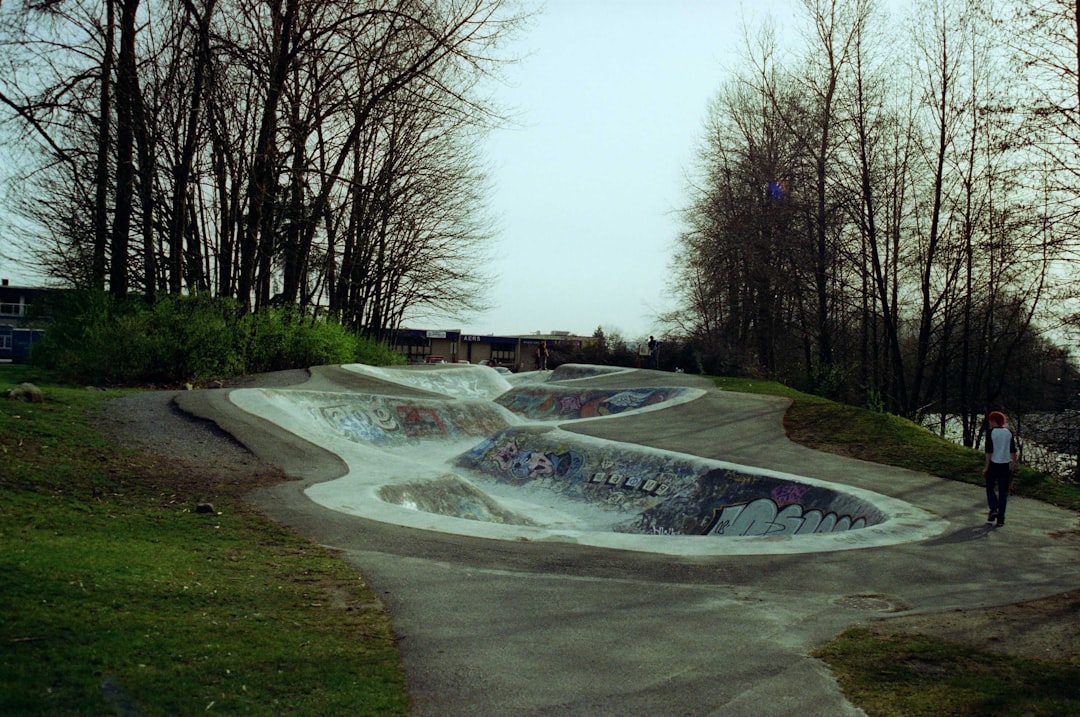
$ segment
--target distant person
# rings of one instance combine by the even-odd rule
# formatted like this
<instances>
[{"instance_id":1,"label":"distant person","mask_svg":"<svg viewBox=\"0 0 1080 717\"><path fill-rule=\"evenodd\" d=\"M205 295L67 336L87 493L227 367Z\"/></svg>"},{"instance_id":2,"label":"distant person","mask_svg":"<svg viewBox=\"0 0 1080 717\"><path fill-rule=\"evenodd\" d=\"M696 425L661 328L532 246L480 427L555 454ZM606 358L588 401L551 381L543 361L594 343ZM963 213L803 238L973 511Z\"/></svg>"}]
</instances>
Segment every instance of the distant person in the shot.
<instances>
[{"instance_id":1,"label":"distant person","mask_svg":"<svg viewBox=\"0 0 1080 717\"><path fill-rule=\"evenodd\" d=\"M654 336L650 336L648 343L649 361L649 367L653 369L658 369L658 343Z\"/></svg>"},{"instance_id":2,"label":"distant person","mask_svg":"<svg viewBox=\"0 0 1080 717\"><path fill-rule=\"evenodd\" d=\"M535 351L535 358L537 370L547 370L548 349L545 341L542 340Z\"/></svg>"},{"instance_id":3,"label":"distant person","mask_svg":"<svg viewBox=\"0 0 1080 717\"><path fill-rule=\"evenodd\" d=\"M1000 526L1004 525L1007 500L1012 478L1016 472L1017 460L1017 453L1015 437L1010 429L1006 428L1007 418L1002 412L994 411L988 415L989 429L985 446L986 462L982 474L984 478L989 512L987 522Z\"/></svg>"}]
</instances>

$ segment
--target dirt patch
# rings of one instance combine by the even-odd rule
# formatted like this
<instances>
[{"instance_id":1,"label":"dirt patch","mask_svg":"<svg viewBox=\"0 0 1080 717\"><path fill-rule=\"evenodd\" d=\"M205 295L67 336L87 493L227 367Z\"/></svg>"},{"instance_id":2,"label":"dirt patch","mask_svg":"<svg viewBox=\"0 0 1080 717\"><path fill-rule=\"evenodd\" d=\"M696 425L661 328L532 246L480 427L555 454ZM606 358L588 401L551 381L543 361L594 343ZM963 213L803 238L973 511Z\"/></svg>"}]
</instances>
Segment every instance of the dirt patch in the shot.
<instances>
[{"instance_id":1,"label":"dirt patch","mask_svg":"<svg viewBox=\"0 0 1080 717\"><path fill-rule=\"evenodd\" d=\"M190 495L196 500L212 500L218 496L240 497L257 488L276 484L291 479L282 470L255 457L249 450L212 422L194 417L180 410L173 401L178 390L153 390L127 395L107 402L97 418L98 425L103 435L114 442L146 453L161 467L160 474L167 476L178 494ZM246 377L229 383L228 387L260 386L265 387L286 386L301 383L308 377L307 371L286 371L254 377Z\"/></svg>"},{"instance_id":2,"label":"dirt patch","mask_svg":"<svg viewBox=\"0 0 1080 717\"><path fill-rule=\"evenodd\" d=\"M867 627L878 634L889 635L922 635L992 652L1027 658L1058 660L1080 660L1080 591L1071 591L1039 600L991 608L965 610L882 619L871 623Z\"/></svg>"}]
</instances>

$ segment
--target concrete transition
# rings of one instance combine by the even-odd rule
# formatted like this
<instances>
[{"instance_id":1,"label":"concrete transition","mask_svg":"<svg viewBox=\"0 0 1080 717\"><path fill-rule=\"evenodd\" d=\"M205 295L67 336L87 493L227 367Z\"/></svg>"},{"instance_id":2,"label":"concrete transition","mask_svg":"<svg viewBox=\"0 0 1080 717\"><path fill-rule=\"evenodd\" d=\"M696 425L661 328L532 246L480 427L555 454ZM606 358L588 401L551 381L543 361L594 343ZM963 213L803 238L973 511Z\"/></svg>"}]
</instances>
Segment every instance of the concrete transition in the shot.
<instances>
[{"instance_id":1,"label":"concrete transition","mask_svg":"<svg viewBox=\"0 0 1080 717\"><path fill-rule=\"evenodd\" d=\"M506 715L706 715L710 717L855 717L865 714L844 698L824 663L810 656L813 649L851 625L888 616L1017 603L1080 587L1080 528L1076 513L1019 497L1010 500L1008 526L987 526L981 487L807 449L787 439L782 421L787 399L717 390L710 380L686 374L576 366L504 377L485 367L456 365L401 368L329 367L259 376L225 390L178 391L174 403L185 412L211 420L260 457L298 479L257 490L248 499L268 516L333 549L356 570L389 609L405 666L412 717L502 717ZM1005 644L1018 626L992 626Z\"/></svg>"},{"instance_id":2,"label":"concrete transition","mask_svg":"<svg viewBox=\"0 0 1080 717\"><path fill-rule=\"evenodd\" d=\"M858 488L759 467L747 466L574 433L567 429L582 423L648 411L679 412L706 393L702 387L629 384L612 388L587 386L588 378L616 379L638 371L579 365L506 377L485 367L466 365L384 368L355 364L342 367L369 380L366 390L240 389L230 392L231 403L337 455L349 468L341 478L309 486L306 493L314 502L336 511L423 530L506 540L557 541L646 552L704 555L831 551L919 540L940 533L946 525L925 511L896 498Z\"/></svg>"}]
</instances>

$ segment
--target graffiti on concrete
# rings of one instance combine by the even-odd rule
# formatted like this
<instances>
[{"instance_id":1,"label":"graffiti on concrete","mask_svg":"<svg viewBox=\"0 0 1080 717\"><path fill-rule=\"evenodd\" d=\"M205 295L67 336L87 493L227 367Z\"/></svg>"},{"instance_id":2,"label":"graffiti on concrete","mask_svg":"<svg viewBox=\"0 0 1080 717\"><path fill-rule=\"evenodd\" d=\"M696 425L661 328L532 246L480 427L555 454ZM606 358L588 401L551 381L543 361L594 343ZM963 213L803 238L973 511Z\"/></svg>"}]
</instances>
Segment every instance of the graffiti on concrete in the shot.
<instances>
[{"instance_id":1,"label":"graffiti on concrete","mask_svg":"<svg viewBox=\"0 0 1080 717\"><path fill-rule=\"evenodd\" d=\"M489 435L506 427L506 417L498 408L486 401L427 402L416 399L395 399L379 396L359 396L344 402L311 405L308 410L339 436L351 441L385 444L413 443L420 440L433 438L451 440Z\"/></svg>"},{"instance_id":2,"label":"graffiti on concrete","mask_svg":"<svg viewBox=\"0 0 1080 717\"><path fill-rule=\"evenodd\" d=\"M488 438L458 459L459 465L503 483L547 490L612 511L633 513L656 503L704 470L690 461L674 455L636 450L628 444L593 443L559 432L534 433L519 429L508 429Z\"/></svg>"},{"instance_id":3,"label":"graffiti on concrete","mask_svg":"<svg viewBox=\"0 0 1080 717\"><path fill-rule=\"evenodd\" d=\"M660 389L656 388L601 390L581 390L553 387L525 387L512 389L494 400L514 413L532 420L572 420L617 414L665 402L682 393L680 389Z\"/></svg>"},{"instance_id":4,"label":"graffiti on concrete","mask_svg":"<svg viewBox=\"0 0 1080 717\"><path fill-rule=\"evenodd\" d=\"M824 486L798 483L783 478L745 473L729 468L717 468L703 460L641 449L627 444L595 443L557 431L538 433L509 428L484 441L460 458L458 463L507 484L547 490L627 516L613 528L620 532L661 535L787 535L843 531L880 523L885 519L872 504Z\"/></svg>"},{"instance_id":5,"label":"graffiti on concrete","mask_svg":"<svg viewBox=\"0 0 1080 717\"><path fill-rule=\"evenodd\" d=\"M854 518L849 515L839 515L834 512L824 512L819 509L808 509L799 503L792 503L782 507L771 498L764 497L746 503L724 506L715 510L715 517L705 534L712 535L769 536L838 532L866 527L867 521L865 517Z\"/></svg>"},{"instance_id":6,"label":"graffiti on concrete","mask_svg":"<svg viewBox=\"0 0 1080 717\"><path fill-rule=\"evenodd\" d=\"M523 525L535 525L533 521L527 517L506 509L470 483L455 475L447 475L431 480L383 485L379 490L379 497L388 502L418 510L466 519L493 523Z\"/></svg>"},{"instance_id":7,"label":"graffiti on concrete","mask_svg":"<svg viewBox=\"0 0 1080 717\"><path fill-rule=\"evenodd\" d=\"M866 501L824 486L797 482L767 475L749 474L725 468L709 470L698 480L669 499L648 509L623 529L629 532L652 534L748 535L788 535L856 529L882 522L886 518L874 506Z\"/></svg>"},{"instance_id":8,"label":"graffiti on concrete","mask_svg":"<svg viewBox=\"0 0 1080 717\"><path fill-rule=\"evenodd\" d=\"M494 457L499 468L513 483L522 483L533 480L549 478L556 478L570 481L577 480L582 461L581 455L571 450L560 451L545 451L521 447L516 441L509 441L500 446Z\"/></svg>"}]
</instances>

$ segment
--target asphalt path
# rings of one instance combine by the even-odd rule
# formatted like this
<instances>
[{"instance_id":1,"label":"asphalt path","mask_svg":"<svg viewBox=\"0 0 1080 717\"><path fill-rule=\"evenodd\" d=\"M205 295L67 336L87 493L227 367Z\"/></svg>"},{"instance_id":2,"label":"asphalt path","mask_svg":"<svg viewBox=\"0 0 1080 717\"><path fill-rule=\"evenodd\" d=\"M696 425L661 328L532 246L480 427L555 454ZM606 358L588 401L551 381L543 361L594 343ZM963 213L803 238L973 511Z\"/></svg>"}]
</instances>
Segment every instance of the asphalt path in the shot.
<instances>
[{"instance_id":1,"label":"asphalt path","mask_svg":"<svg viewBox=\"0 0 1080 717\"><path fill-rule=\"evenodd\" d=\"M182 392L175 399L182 411L212 420L261 458L299 479L256 492L250 499L270 517L341 553L388 606L405 664L412 715L618 715L829 716L864 714L845 700L825 665L809 653L848 626L885 617L1017 603L1080 588L1078 515L1027 499L1011 498L1007 526L986 526L982 489L913 472L812 451L789 442L781 424L787 400L720 391L693 375L641 371L588 380L589 387L684 385L709 388L704 397L676 407L562 427L585 434L857 486L906 501L942 519L942 531L914 542L841 551L701 556L652 554L553 542L488 540L395 526L323 508L304 495L305 487L341 476L346 466L338 457L257 416L240 411L229 400L229 389ZM339 368L319 366L302 388L309 390L410 393Z\"/></svg>"}]
</instances>

